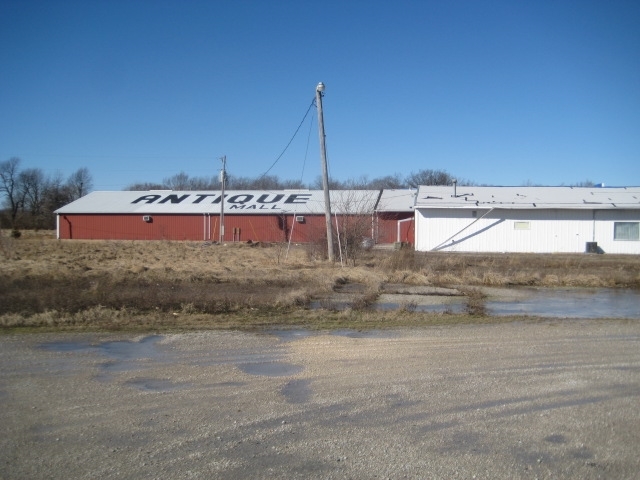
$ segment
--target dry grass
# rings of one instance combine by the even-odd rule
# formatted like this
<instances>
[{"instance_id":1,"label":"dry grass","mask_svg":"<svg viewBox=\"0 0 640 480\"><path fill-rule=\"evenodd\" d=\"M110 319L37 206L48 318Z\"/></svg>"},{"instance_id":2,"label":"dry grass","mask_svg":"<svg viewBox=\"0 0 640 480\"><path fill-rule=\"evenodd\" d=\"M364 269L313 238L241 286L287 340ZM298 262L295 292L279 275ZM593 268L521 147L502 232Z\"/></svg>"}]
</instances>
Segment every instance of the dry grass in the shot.
<instances>
[{"instance_id":1,"label":"dry grass","mask_svg":"<svg viewBox=\"0 0 640 480\"><path fill-rule=\"evenodd\" d=\"M50 232L25 232L17 240L4 231L0 237L0 326L11 328L17 327L118 329L123 328L248 328L293 322L323 325L350 321L355 328L366 317L366 324L372 324L377 314L378 324L424 322L426 317L409 304L400 309L397 316L368 310L384 283L443 286L509 286L514 285L640 288L640 257L604 255L517 255L430 253L416 253L411 250L363 252L359 266L342 268L310 255L308 247L293 246L289 251L284 245L230 244L223 246L192 242L101 241L57 241ZM330 301L326 300L327 308L318 312L305 309L311 300L328 296L338 285L361 284L362 293L347 312L330 312ZM469 315L483 316L483 299L469 293Z\"/></svg>"},{"instance_id":2,"label":"dry grass","mask_svg":"<svg viewBox=\"0 0 640 480\"><path fill-rule=\"evenodd\" d=\"M402 250L381 261L381 266L389 271L396 279L405 282L407 278L414 282L418 273L423 277L418 281L424 284L439 285L534 286L616 287L629 288L640 288L640 256L634 255L543 254L480 254L432 252L424 253Z\"/></svg>"}]
</instances>

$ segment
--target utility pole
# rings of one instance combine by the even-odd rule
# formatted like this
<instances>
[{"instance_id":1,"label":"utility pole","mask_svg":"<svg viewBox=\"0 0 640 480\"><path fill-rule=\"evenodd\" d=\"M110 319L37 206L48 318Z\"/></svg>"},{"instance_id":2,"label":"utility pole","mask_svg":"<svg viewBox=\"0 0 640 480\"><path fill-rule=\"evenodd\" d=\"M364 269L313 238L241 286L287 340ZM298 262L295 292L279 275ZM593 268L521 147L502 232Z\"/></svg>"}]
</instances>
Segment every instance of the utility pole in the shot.
<instances>
[{"instance_id":1,"label":"utility pole","mask_svg":"<svg viewBox=\"0 0 640 480\"><path fill-rule=\"evenodd\" d=\"M220 172L221 194L220 224L219 237L219 243L223 245L224 237L224 200L225 194L226 172L226 155L220 158L222 164L222 168Z\"/></svg>"},{"instance_id":2,"label":"utility pole","mask_svg":"<svg viewBox=\"0 0 640 480\"><path fill-rule=\"evenodd\" d=\"M322 169L325 210L326 227L327 233L328 255L329 260L333 263L334 259L333 236L331 218L331 211L329 185L326 153L325 136L322 105L322 98L325 87L321 81L316 88L316 103L318 114L319 137Z\"/></svg>"}]
</instances>

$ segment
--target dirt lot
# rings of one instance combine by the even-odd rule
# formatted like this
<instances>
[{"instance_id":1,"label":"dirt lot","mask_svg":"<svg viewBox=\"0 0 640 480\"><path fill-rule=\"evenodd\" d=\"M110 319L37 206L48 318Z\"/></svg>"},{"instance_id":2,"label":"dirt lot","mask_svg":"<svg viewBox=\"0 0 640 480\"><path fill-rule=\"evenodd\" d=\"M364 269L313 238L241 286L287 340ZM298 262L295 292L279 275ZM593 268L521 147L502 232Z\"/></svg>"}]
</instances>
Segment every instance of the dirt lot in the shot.
<instances>
[{"instance_id":1,"label":"dirt lot","mask_svg":"<svg viewBox=\"0 0 640 480\"><path fill-rule=\"evenodd\" d=\"M525 478L636 478L640 466L640 325L637 321L567 320L419 328L358 333L353 331L205 332L142 336L102 333L59 333L0 336L0 479L209 478Z\"/></svg>"}]
</instances>

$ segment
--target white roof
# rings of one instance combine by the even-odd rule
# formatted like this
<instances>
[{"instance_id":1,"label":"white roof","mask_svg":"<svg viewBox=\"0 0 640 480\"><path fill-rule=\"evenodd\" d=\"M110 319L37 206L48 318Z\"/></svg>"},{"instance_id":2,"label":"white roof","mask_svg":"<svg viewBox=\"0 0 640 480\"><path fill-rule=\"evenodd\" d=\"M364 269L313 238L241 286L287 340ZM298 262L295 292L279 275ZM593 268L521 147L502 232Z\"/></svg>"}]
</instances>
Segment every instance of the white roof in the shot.
<instances>
[{"instance_id":1,"label":"white roof","mask_svg":"<svg viewBox=\"0 0 640 480\"><path fill-rule=\"evenodd\" d=\"M376 211L381 212L413 212L416 199L417 190L413 189L384 189L377 204Z\"/></svg>"},{"instance_id":2,"label":"white roof","mask_svg":"<svg viewBox=\"0 0 640 480\"><path fill-rule=\"evenodd\" d=\"M418 190L415 208L489 208L512 209L619 209L640 209L640 187L599 188L571 187L485 187L447 186L421 186Z\"/></svg>"},{"instance_id":3,"label":"white roof","mask_svg":"<svg viewBox=\"0 0 640 480\"><path fill-rule=\"evenodd\" d=\"M152 190L150 191L95 191L57 210L59 214L219 214L221 207L221 191L186 191ZM325 210L323 190L241 191L225 191L224 212L229 215L240 214L323 214ZM332 213L343 214L373 212L380 193L380 190L347 190L330 192Z\"/></svg>"}]
</instances>

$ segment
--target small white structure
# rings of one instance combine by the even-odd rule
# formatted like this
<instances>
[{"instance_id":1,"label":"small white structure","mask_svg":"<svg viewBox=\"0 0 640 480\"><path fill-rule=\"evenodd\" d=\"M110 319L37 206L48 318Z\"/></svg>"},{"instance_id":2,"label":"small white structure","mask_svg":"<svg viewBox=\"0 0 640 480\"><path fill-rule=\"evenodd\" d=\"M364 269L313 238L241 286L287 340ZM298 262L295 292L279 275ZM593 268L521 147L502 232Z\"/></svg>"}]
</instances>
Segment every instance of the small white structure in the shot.
<instances>
[{"instance_id":1,"label":"small white structure","mask_svg":"<svg viewBox=\"0 0 640 480\"><path fill-rule=\"evenodd\" d=\"M568 253L572 252L640 254L640 187L600 188L566 187L468 187L454 186L421 186L418 191L415 207L416 223L416 250L422 251Z\"/></svg>"}]
</instances>

